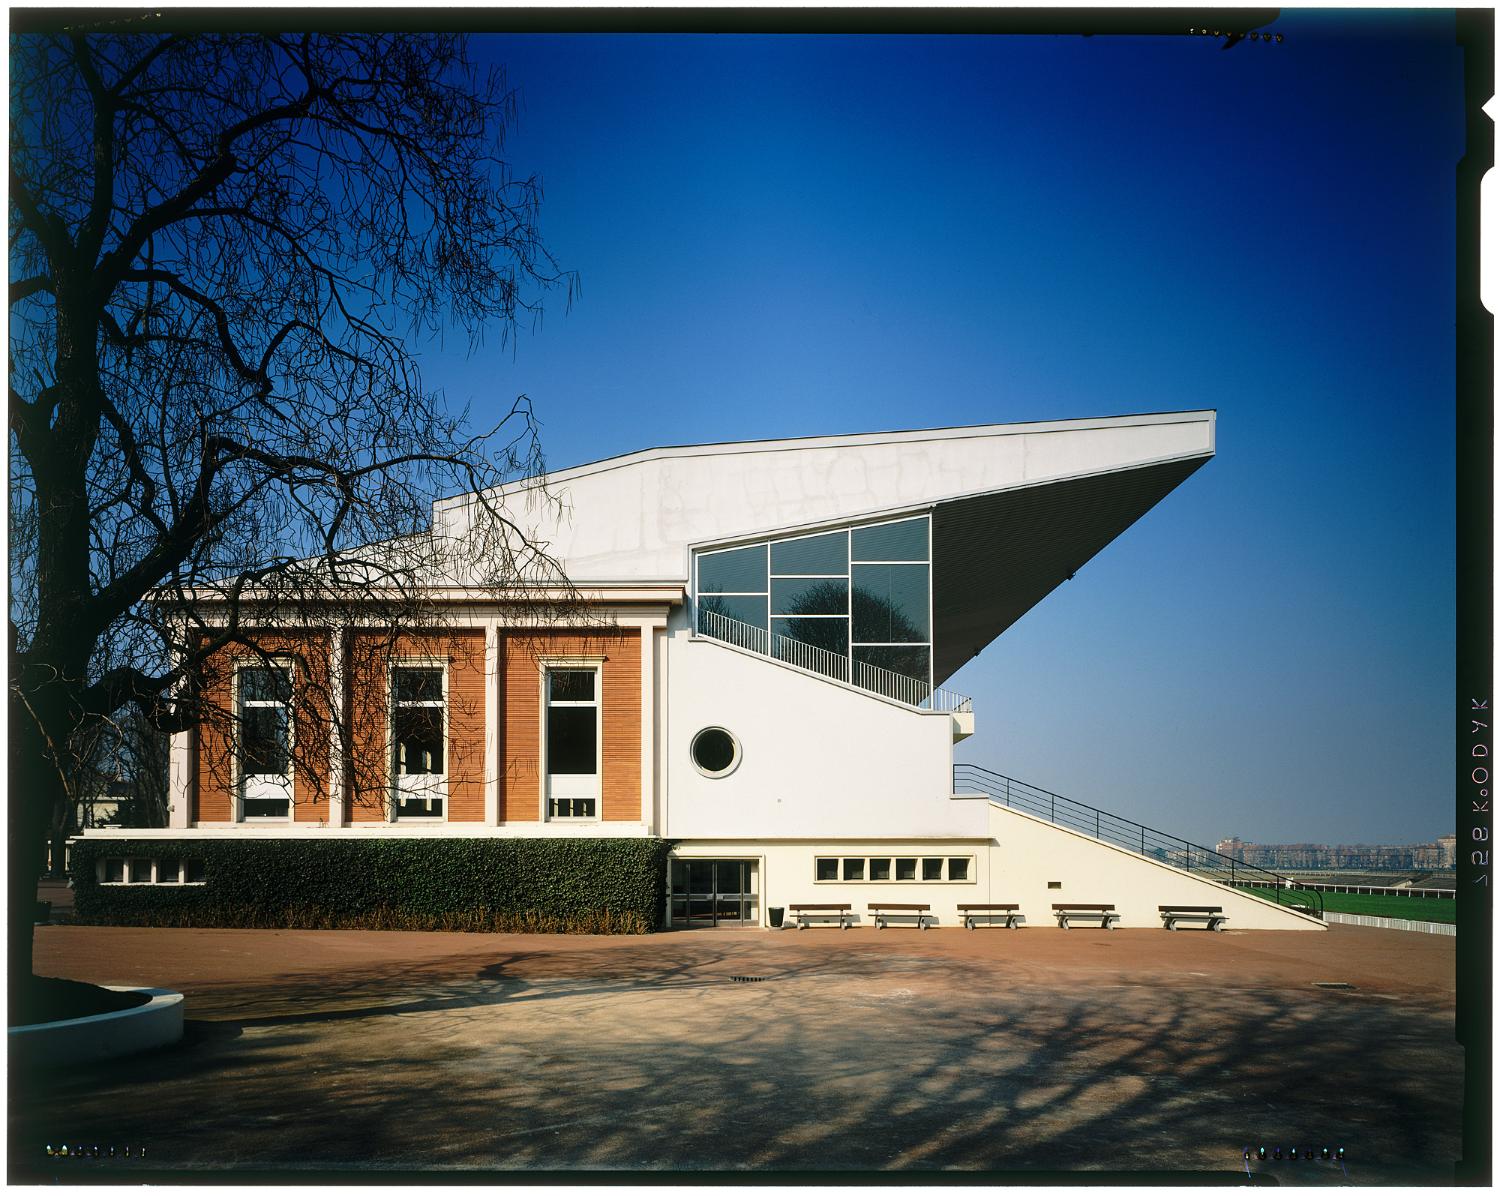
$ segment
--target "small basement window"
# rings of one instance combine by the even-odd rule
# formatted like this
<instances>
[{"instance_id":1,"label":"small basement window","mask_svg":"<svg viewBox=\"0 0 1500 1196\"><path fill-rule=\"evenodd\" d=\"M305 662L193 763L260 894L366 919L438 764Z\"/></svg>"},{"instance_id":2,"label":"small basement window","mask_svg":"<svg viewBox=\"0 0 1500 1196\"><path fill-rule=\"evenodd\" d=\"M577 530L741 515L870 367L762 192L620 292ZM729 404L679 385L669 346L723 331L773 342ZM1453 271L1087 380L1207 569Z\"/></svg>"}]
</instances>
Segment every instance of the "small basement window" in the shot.
<instances>
[{"instance_id":1,"label":"small basement window","mask_svg":"<svg viewBox=\"0 0 1500 1196\"><path fill-rule=\"evenodd\" d=\"M864 883L917 883L919 866L921 881L932 883L972 883L974 875L973 856L953 857L814 857L814 880L820 883L855 882Z\"/></svg>"},{"instance_id":2,"label":"small basement window","mask_svg":"<svg viewBox=\"0 0 1500 1196\"><path fill-rule=\"evenodd\" d=\"M100 883L112 885L119 884L139 885L144 884L171 885L206 883L203 860L159 859L135 857L129 859L117 858L105 858L100 862L99 871Z\"/></svg>"}]
</instances>

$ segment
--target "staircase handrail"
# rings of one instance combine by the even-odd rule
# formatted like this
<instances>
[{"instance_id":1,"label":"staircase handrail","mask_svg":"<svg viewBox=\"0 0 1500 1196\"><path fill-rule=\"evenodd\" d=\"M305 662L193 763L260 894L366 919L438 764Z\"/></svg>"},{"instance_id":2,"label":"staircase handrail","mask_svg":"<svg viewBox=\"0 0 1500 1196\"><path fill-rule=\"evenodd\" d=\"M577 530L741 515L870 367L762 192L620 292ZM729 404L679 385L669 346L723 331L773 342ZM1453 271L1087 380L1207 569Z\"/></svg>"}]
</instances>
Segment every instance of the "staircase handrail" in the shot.
<instances>
[{"instance_id":1,"label":"staircase handrail","mask_svg":"<svg viewBox=\"0 0 1500 1196\"><path fill-rule=\"evenodd\" d=\"M954 790L961 793L960 780L967 782L994 801L1044 818L1054 823L1152 858L1194 871L1234 887L1272 890L1275 901L1323 918L1322 894L1302 886L1290 878L1232 857L1065 796L973 764L962 763L954 766Z\"/></svg>"},{"instance_id":2,"label":"staircase handrail","mask_svg":"<svg viewBox=\"0 0 1500 1196\"><path fill-rule=\"evenodd\" d=\"M701 608L698 612L698 634L769 657L802 670L843 682L923 711L962 713L972 711L972 699L954 692L928 686L926 681L855 660L851 678L850 657Z\"/></svg>"}]
</instances>

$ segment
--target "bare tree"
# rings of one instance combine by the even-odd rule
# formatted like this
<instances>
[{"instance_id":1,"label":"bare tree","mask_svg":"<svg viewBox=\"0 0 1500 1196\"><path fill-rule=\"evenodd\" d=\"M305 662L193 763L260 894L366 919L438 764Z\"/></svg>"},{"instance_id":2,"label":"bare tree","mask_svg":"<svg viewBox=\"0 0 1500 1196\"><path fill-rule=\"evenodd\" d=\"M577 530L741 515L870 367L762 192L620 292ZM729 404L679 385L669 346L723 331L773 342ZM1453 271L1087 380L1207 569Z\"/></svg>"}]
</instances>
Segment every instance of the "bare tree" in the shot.
<instances>
[{"instance_id":1,"label":"bare tree","mask_svg":"<svg viewBox=\"0 0 1500 1196\"><path fill-rule=\"evenodd\" d=\"M548 254L538 233L539 181L513 175L501 155L515 100L499 73L478 71L459 36L161 35L73 33L14 35L11 52L10 297L10 975L30 974L32 902L49 818L63 800L78 741L132 705L157 732L183 729L204 717L203 667L235 644L258 651L254 626L330 627L373 604L390 628L430 618L432 586L461 584L503 594L560 577L547 557L485 497L469 505L462 528L429 527L431 498L457 489L486 495L509 479L542 472L535 423L523 396L495 430L477 436L422 379L417 352L437 336L507 339L540 315L544 293L576 283Z\"/></svg>"}]
</instances>

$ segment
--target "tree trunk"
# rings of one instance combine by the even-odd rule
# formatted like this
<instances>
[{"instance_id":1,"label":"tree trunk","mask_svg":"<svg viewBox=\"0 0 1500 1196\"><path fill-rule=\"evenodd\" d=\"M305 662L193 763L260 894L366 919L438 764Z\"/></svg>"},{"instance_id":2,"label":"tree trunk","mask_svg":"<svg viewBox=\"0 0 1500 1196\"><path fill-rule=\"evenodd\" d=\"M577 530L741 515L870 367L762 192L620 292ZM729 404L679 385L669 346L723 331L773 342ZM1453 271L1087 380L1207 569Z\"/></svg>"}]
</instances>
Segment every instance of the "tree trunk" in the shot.
<instances>
[{"instance_id":1,"label":"tree trunk","mask_svg":"<svg viewBox=\"0 0 1500 1196\"><path fill-rule=\"evenodd\" d=\"M8 918L8 950L9 986L12 1008L17 1006L17 994L33 973L33 937L38 879L42 873L52 813L64 796L63 785L33 718L12 691L9 710Z\"/></svg>"}]
</instances>

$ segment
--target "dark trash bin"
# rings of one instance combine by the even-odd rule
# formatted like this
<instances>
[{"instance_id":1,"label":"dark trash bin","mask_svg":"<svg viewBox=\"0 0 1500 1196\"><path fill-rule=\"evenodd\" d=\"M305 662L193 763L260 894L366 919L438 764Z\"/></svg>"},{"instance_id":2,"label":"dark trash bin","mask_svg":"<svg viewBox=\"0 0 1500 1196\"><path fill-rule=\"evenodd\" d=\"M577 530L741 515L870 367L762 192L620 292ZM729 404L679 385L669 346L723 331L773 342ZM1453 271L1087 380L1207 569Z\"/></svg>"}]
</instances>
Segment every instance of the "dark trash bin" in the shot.
<instances>
[{"instance_id":1,"label":"dark trash bin","mask_svg":"<svg viewBox=\"0 0 1500 1196\"><path fill-rule=\"evenodd\" d=\"M770 926L773 928L781 928L783 924L785 911L784 907L769 907Z\"/></svg>"}]
</instances>

